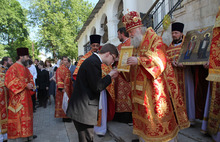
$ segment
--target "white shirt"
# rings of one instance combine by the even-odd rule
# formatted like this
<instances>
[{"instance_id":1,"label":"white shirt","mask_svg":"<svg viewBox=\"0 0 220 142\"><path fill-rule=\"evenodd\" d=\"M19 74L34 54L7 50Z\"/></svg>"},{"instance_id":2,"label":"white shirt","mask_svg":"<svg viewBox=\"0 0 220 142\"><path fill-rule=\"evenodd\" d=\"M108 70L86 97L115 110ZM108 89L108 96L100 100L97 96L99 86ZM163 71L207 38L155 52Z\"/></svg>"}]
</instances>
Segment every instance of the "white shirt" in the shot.
<instances>
[{"instance_id":1,"label":"white shirt","mask_svg":"<svg viewBox=\"0 0 220 142\"><path fill-rule=\"evenodd\" d=\"M37 72L36 68L33 64L28 68L33 77L34 83L35 81L35 80L37 77Z\"/></svg>"},{"instance_id":2,"label":"white shirt","mask_svg":"<svg viewBox=\"0 0 220 142\"><path fill-rule=\"evenodd\" d=\"M101 58L98 54L94 52L95 55L98 56L98 57L102 63L103 63Z\"/></svg>"}]
</instances>

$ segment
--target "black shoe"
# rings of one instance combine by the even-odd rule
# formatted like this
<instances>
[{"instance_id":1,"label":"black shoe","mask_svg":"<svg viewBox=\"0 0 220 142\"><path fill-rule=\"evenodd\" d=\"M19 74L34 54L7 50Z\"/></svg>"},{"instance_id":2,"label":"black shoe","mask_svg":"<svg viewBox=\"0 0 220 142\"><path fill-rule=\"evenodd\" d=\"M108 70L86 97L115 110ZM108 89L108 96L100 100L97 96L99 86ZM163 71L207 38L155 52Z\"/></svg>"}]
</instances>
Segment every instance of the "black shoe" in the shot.
<instances>
[{"instance_id":1,"label":"black shoe","mask_svg":"<svg viewBox=\"0 0 220 142\"><path fill-rule=\"evenodd\" d=\"M66 122L72 122L72 119L68 118L63 118L63 120L61 121Z\"/></svg>"},{"instance_id":2,"label":"black shoe","mask_svg":"<svg viewBox=\"0 0 220 142\"><path fill-rule=\"evenodd\" d=\"M35 107L37 108L42 107L42 105L38 105L38 106Z\"/></svg>"},{"instance_id":3,"label":"black shoe","mask_svg":"<svg viewBox=\"0 0 220 142\"><path fill-rule=\"evenodd\" d=\"M37 135L33 135L33 139L36 139L37 137Z\"/></svg>"},{"instance_id":4,"label":"black shoe","mask_svg":"<svg viewBox=\"0 0 220 142\"><path fill-rule=\"evenodd\" d=\"M97 135L99 137L104 137L104 135L99 135L101 134Z\"/></svg>"},{"instance_id":5,"label":"black shoe","mask_svg":"<svg viewBox=\"0 0 220 142\"><path fill-rule=\"evenodd\" d=\"M139 139L135 139L133 140L131 141L133 142L139 142Z\"/></svg>"}]
</instances>

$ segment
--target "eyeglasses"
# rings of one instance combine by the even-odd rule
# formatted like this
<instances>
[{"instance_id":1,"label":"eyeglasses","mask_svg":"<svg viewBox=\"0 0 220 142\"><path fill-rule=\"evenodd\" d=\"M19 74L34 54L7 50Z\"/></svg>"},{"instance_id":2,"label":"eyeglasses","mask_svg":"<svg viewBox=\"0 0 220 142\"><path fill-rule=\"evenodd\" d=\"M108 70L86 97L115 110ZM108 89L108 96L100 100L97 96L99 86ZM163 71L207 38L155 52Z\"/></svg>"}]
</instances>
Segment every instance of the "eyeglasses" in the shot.
<instances>
[{"instance_id":1,"label":"eyeglasses","mask_svg":"<svg viewBox=\"0 0 220 142\"><path fill-rule=\"evenodd\" d=\"M94 44L90 46L94 47L100 47L100 45L98 44Z\"/></svg>"},{"instance_id":2,"label":"eyeglasses","mask_svg":"<svg viewBox=\"0 0 220 142\"><path fill-rule=\"evenodd\" d=\"M113 54L110 54L112 57L115 63L115 56L114 58Z\"/></svg>"}]
</instances>

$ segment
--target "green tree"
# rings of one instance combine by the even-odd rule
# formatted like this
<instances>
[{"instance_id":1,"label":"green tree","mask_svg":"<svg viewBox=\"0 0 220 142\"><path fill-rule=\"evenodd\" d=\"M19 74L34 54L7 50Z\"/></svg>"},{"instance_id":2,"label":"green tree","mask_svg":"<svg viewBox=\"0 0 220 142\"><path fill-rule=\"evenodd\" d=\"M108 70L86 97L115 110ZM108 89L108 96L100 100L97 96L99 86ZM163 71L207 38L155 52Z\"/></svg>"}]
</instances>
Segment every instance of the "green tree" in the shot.
<instances>
[{"instance_id":1,"label":"green tree","mask_svg":"<svg viewBox=\"0 0 220 142\"><path fill-rule=\"evenodd\" d=\"M1 0L0 3L0 32L0 51L4 51L3 54L0 54L2 56L6 54L7 55L9 55L15 62L16 54L16 48L22 47L26 47L31 48L31 42L28 36L28 30L26 25L27 21L27 15L28 11L22 8L19 2L15 0ZM36 46L36 55L39 54L37 50L38 49ZM28 50L31 51L33 50Z\"/></svg>"},{"instance_id":2,"label":"green tree","mask_svg":"<svg viewBox=\"0 0 220 142\"><path fill-rule=\"evenodd\" d=\"M1 44L0 45L0 59L6 56L10 56L9 55L7 51L6 49L5 51L5 46Z\"/></svg>"},{"instance_id":3,"label":"green tree","mask_svg":"<svg viewBox=\"0 0 220 142\"><path fill-rule=\"evenodd\" d=\"M31 22L38 25L40 29L39 32L40 41L39 42L40 46L45 48L46 51L51 51L54 58L64 56L68 56L72 58L77 58L77 43L74 42L75 39L87 18L90 14L93 8L92 4L86 1L82 0L36 0L32 2L33 4L30 9L30 16L32 20Z\"/></svg>"}]
</instances>

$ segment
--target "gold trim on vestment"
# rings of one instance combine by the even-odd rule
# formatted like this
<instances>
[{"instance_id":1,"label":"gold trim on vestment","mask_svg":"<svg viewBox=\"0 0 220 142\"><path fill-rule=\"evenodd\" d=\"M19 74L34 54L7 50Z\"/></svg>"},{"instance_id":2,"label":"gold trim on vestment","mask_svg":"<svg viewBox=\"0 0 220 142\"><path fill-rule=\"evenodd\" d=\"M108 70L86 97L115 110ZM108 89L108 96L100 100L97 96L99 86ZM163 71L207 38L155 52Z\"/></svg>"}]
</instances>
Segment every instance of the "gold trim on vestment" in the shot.
<instances>
[{"instance_id":1,"label":"gold trim on vestment","mask_svg":"<svg viewBox=\"0 0 220 142\"><path fill-rule=\"evenodd\" d=\"M218 115L214 114L213 112L216 106L215 105L215 101L217 96L216 96L217 94L216 93L217 89L216 84L218 82L213 82L212 93L212 95L210 105L209 117L207 129L209 133L210 134L214 134L214 135L219 131L220 119L219 120L220 116L217 116L220 115L220 113L218 113ZM209 126L210 121L218 121L214 124L216 124L214 128Z\"/></svg>"},{"instance_id":2,"label":"gold trim on vestment","mask_svg":"<svg viewBox=\"0 0 220 142\"><path fill-rule=\"evenodd\" d=\"M154 40L157 36L157 34L155 32L151 38L149 37L150 38L149 42L148 47L151 47L154 41ZM147 32L149 30L153 30L152 27L148 27L150 28L147 28ZM146 33L145 36L147 33L146 31ZM148 35L149 35L149 34L148 33ZM143 39L143 41L144 41L144 40Z\"/></svg>"},{"instance_id":3,"label":"gold trim on vestment","mask_svg":"<svg viewBox=\"0 0 220 142\"><path fill-rule=\"evenodd\" d=\"M160 67L161 71L162 72L163 72L165 68L163 64L163 61L156 55L157 54L151 51L149 51L145 54L148 56L151 56L156 62L155 63Z\"/></svg>"},{"instance_id":4,"label":"gold trim on vestment","mask_svg":"<svg viewBox=\"0 0 220 142\"><path fill-rule=\"evenodd\" d=\"M203 61L199 62L180 62L184 65L202 65L207 63L207 61Z\"/></svg>"},{"instance_id":5,"label":"gold trim on vestment","mask_svg":"<svg viewBox=\"0 0 220 142\"><path fill-rule=\"evenodd\" d=\"M19 112L23 107L23 105L21 105L16 109L12 108L14 107L9 106L8 109L15 113Z\"/></svg>"},{"instance_id":6,"label":"gold trim on vestment","mask_svg":"<svg viewBox=\"0 0 220 142\"><path fill-rule=\"evenodd\" d=\"M164 75L164 77L166 81L167 87L168 85L169 94L171 101L173 104L175 115L177 120L177 124L178 124L180 129L188 128L190 126L190 122L189 121L185 122L186 123L181 122L181 117L180 119L179 114L178 112L182 110L178 110L175 103L177 100L177 102L179 101L174 98L175 96L175 94L172 95L171 87L167 81L168 80L166 75ZM179 89L178 87L180 86L178 84L174 84L176 85L176 89L178 89L174 92L177 92L178 95ZM168 64L167 63L167 68L169 68L169 66L172 66ZM174 78L173 78L171 79L175 81L173 82L178 82L174 80L176 79ZM182 116L183 114L187 115L187 114L183 112ZM187 116L184 116L184 118L187 118Z\"/></svg>"},{"instance_id":7,"label":"gold trim on vestment","mask_svg":"<svg viewBox=\"0 0 220 142\"><path fill-rule=\"evenodd\" d=\"M219 76L220 72L220 69L209 69L209 74L207 78L206 79L206 80L216 82L220 82L220 74Z\"/></svg>"},{"instance_id":8,"label":"gold trim on vestment","mask_svg":"<svg viewBox=\"0 0 220 142\"><path fill-rule=\"evenodd\" d=\"M139 131L135 129L133 129L133 134L139 135L141 137L147 142L166 142L171 140L176 137L179 131L179 129L177 126L174 131L170 134L166 136L163 137L159 136L156 138L157 137L150 138L140 131Z\"/></svg>"},{"instance_id":9,"label":"gold trim on vestment","mask_svg":"<svg viewBox=\"0 0 220 142\"><path fill-rule=\"evenodd\" d=\"M62 82L57 82L57 84L65 84Z\"/></svg>"},{"instance_id":10,"label":"gold trim on vestment","mask_svg":"<svg viewBox=\"0 0 220 142\"><path fill-rule=\"evenodd\" d=\"M175 47L176 46L171 46L175 48L167 50L165 51L168 52L169 52L177 50L183 48L181 46ZM181 45L182 45L182 44L181 43Z\"/></svg>"}]
</instances>

